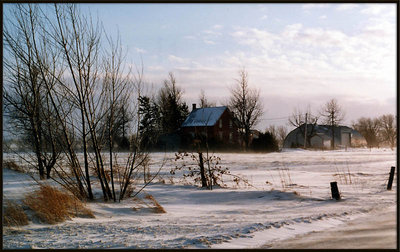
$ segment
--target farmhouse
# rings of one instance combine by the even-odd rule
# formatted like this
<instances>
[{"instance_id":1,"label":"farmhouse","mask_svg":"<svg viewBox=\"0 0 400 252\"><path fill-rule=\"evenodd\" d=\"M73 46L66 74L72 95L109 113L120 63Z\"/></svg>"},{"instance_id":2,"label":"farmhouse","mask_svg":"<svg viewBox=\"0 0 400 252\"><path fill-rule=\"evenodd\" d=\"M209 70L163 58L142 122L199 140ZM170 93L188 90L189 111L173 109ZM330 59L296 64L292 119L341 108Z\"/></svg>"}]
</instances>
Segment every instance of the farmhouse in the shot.
<instances>
[{"instance_id":1,"label":"farmhouse","mask_svg":"<svg viewBox=\"0 0 400 252\"><path fill-rule=\"evenodd\" d=\"M196 104L193 104L193 108L191 112L181 126L181 131L183 136L190 137L192 140L201 138L206 139L209 143L228 144L231 146L235 145L239 143L239 134L237 125L229 109L225 106L201 108L196 109Z\"/></svg>"},{"instance_id":2,"label":"farmhouse","mask_svg":"<svg viewBox=\"0 0 400 252\"><path fill-rule=\"evenodd\" d=\"M319 125L307 124L307 147L323 149L328 149L331 147L332 135L331 126L327 125ZM349 127L345 126L334 126L334 139L335 147L357 147L365 145L366 141L362 135L357 131ZM283 146L285 148L296 148L304 146L305 128L305 124L304 124L290 132L286 137Z\"/></svg>"}]
</instances>

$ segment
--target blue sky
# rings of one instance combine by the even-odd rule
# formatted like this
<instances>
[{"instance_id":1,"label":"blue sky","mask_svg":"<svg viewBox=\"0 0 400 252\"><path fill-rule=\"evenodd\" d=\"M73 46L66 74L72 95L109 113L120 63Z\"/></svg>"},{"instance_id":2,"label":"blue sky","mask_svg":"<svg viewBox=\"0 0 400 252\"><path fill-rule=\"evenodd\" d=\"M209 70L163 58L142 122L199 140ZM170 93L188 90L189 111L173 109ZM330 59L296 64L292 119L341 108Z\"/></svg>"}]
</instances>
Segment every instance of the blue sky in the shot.
<instances>
[{"instance_id":1,"label":"blue sky","mask_svg":"<svg viewBox=\"0 0 400 252\"><path fill-rule=\"evenodd\" d=\"M124 46L128 52L127 59L130 64L139 64L142 58L146 82L156 91L170 72L174 72L178 83L184 90L184 98L190 108L192 103L197 103L201 88L211 100L222 106L229 96L229 88L234 85L240 69L244 67L249 72L249 85L259 89L264 107L263 119L257 128L264 130L269 124L286 125L287 119L270 120L289 116L295 107L305 109L308 105L315 114L329 99L336 98L346 112L345 124L349 124L362 116L376 116L386 113L396 113L396 4L390 4L80 4L84 13L89 11L101 20L107 33L115 35L119 32Z\"/></svg>"}]
</instances>

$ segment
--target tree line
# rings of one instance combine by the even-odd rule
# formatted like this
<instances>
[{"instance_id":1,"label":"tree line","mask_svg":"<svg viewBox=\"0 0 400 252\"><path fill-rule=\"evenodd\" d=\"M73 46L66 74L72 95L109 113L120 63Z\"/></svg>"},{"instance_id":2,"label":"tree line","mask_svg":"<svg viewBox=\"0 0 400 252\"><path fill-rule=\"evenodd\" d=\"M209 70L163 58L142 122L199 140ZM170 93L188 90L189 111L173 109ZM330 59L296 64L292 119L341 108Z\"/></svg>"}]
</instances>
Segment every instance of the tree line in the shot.
<instances>
[{"instance_id":1,"label":"tree line","mask_svg":"<svg viewBox=\"0 0 400 252\"><path fill-rule=\"evenodd\" d=\"M361 117L356 121L352 123L353 128L360 132L363 135L367 142L367 146L371 148L372 147L388 146L393 149L396 145L397 141L397 129L395 116L391 114L387 114L380 116L371 118L369 117Z\"/></svg>"},{"instance_id":2,"label":"tree line","mask_svg":"<svg viewBox=\"0 0 400 252\"><path fill-rule=\"evenodd\" d=\"M332 136L334 135L335 127L339 126L343 121L345 117L345 112L336 99L331 99L323 105L318 114L312 114L309 106L306 110L295 108L288 120L289 125L299 128L301 134L306 136L306 143L304 147L308 147L311 146L311 138L316 135L316 127L319 122L329 126L331 131ZM352 128L358 131L365 139L368 147L374 147L387 146L393 149L396 145L397 129L395 116L391 114L386 114L384 115L373 118L362 117L352 122ZM331 143L331 148L334 149L335 143L334 144L335 139L333 137ZM359 143L357 145L363 145L363 143ZM304 127L306 123L308 128Z\"/></svg>"}]
</instances>

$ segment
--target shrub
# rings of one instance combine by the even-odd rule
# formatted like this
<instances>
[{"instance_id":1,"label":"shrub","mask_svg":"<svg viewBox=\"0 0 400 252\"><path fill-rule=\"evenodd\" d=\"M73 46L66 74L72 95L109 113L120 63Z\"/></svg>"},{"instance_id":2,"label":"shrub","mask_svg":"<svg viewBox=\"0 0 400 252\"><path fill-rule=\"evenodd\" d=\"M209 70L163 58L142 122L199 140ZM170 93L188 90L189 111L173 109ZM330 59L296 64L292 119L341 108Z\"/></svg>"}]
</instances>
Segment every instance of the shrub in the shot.
<instances>
[{"instance_id":1,"label":"shrub","mask_svg":"<svg viewBox=\"0 0 400 252\"><path fill-rule=\"evenodd\" d=\"M21 206L11 201L7 200L4 208L3 217L3 225L10 227L11 226L20 226L27 225L28 223L28 218Z\"/></svg>"},{"instance_id":2,"label":"shrub","mask_svg":"<svg viewBox=\"0 0 400 252\"><path fill-rule=\"evenodd\" d=\"M153 211L156 213L166 213L165 209L162 207L152 195L146 194L144 198L149 200L152 201L152 202L154 206Z\"/></svg>"},{"instance_id":3,"label":"shrub","mask_svg":"<svg viewBox=\"0 0 400 252\"><path fill-rule=\"evenodd\" d=\"M60 222L62 222L71 217L80 217L95 218L91 210L87 209L79 199L72 195L50 186L49 185L41 184L39 189L36 191L27 195L24 200L24 202L28 207L34 211L36 215L40 220L50 224L54 224Z\"/></svg>"},{"instance_id":4,"label":"shrub","mask_svg":"<svg viewBox=\"0 0 400 252\"><path fill-rule=\"evenodd\" d=\"M268 131L264 133L260 133L258 138L254 139L251 144L251 147L254 151L259 152L274 152L279 150L278 143L274 136L269 132Z\"/></svg>"},{"instance_id":5,"label":"shrub","mask_svg":"<svg viewBox=\"0 0 400 252\"><path fill-rule=\"evenodd\" d=\"M4 166L2 167L7 168L8 168L8 169L22 173L23 173L26 171L22 168L24 167L19 166L16 162L12 160L7 160L9 161L4 161Z\"/></svg>"}]
</instances>

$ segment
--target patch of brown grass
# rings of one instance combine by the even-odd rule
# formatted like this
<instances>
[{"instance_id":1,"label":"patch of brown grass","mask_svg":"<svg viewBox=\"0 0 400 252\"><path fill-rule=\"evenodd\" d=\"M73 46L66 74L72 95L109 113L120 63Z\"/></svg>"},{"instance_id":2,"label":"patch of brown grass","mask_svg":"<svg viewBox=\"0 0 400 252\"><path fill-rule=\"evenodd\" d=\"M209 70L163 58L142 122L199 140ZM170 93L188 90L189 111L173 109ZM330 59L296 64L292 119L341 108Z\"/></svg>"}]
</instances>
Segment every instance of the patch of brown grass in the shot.
<instances>
[{"instance_id":1,"label":"patch of brown grass","mask_svg":"<svg viewBox=\"0 0 400 252\"><path fill-rule=\"evenodd\" d=\"M28 223L28 218L21 206L11 201L7 200L4 208L3 217L3 225L8 227L15 226L20 226L27 225Z\"/></svg>"},{"instance_id":2,"label":"patch of brown grass","mask_svg":"<svg viewBox=\"0 0 400 252\"><path fill-rule=\"evenodd\" d=\"M146 194L144 198L150 200L153 204L154 205L153 210L154 213L166 213L165 209L161 206L153 196L149 194Z\"/></svg>"},{"instance_id":3,"label":"patch of brown grass","mask_svg":"<svg viewBox=\"0 0 400 252\"><path fill-rule=\"evenodd\" d=\"M24 168L18 165L15 161L11 160L8 160L3 162L3 167L6 168L7 168L14 171L22 173L26 173L25 172Z\"/></svg>"},{"instance_id":4,"label":"patch of brown grass","mask_svg":"<svg viewBox=\"0 0 400 252\"><path fill-rule=\"evenodd\" d=\"M36 191L27 195L24 200L24 202L28 207L34 211L36 215L40 220L50 224L54 224L60 222L62 222L71 217L81 217L94 218L94 216L90 209L87 209L84 205L79 199L72 195L50 186L49 185L41 184L39 189Z\"/></svg>"}]
</instances>

